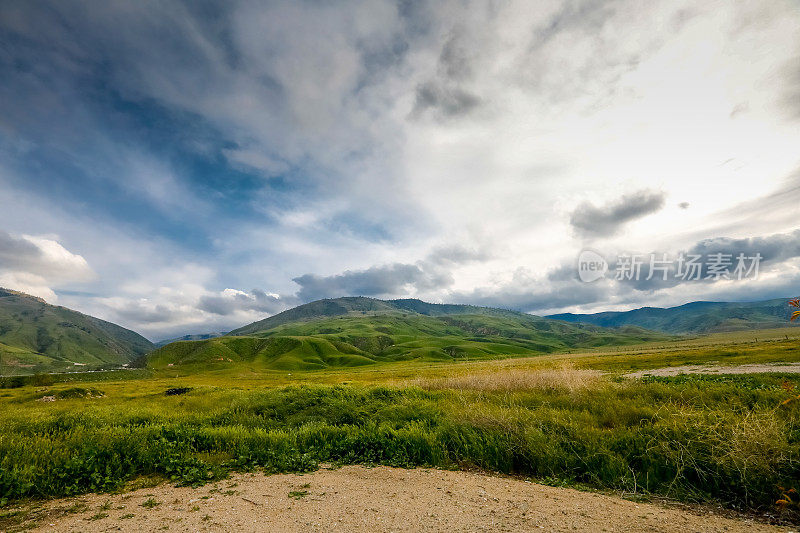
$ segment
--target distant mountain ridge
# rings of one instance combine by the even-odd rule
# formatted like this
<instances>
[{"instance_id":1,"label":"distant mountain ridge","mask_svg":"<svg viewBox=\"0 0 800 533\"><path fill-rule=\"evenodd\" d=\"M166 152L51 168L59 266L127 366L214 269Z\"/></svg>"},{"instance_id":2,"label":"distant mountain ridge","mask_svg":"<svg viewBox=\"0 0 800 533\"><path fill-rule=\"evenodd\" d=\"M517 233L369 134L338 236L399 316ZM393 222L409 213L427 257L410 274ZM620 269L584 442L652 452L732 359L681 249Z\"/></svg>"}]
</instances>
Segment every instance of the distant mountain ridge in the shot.
<instances>
[{"instance_id":1,"label":"distant mountain ridge","mask_svg":"<svg viewBox=\"0 0 800 533\"><path fill-rule=\"evenodd\" d=\"M19 374L83 369L102 366L126 364L156 348L151 342L138 334L120 326L64 307L51 305L40 298L16 291L0 288L0 375Z\"/></svg>"},{"instance_id":2,"label":"distant mountain ridge","mask_svg":"<svg viewBox=\"0 0 800 533\"><path fill-rule=\"evenodd\" d=\"M645 307L628 311L585 314L567 313L548 315L547 318L566 321L572 323L583 323L606 327L637 326L650 330L673 334L706 333L787 327L799 324L789 322L790 310L788 303L789 297L755 302L720 302L700 301L669 308Z\"/></svg>"},{"instance_id":3,"label":"distant mountain ridge","mask_svg":"<svg viewBox=\"0 0 800 533\"><path fill-rule=\"evenodd\" d=\"M232 331L226 336L203 340L173 342L149 354L144 362L151 368L196 371L235 369L243 366L249 370L308 370L362 365L399 360L448 361L542 354L579 348L635 344L644 342L666 340L668 336L635 327L611 329L588 325L576 325L513 311L464 305L433 304L414 299L383 300L361 297L345 297L308 303Z\"/></svg>"},{"instance_id":4,"label":"distant mountain ridge","mask_svg":"<svg viewBox=\"0 0 800 533\"><path fill-rule=\"evenodd\" d=\"M219 337L226 334L223 332L211 332L213 333L195 334L189 334L174 338L166 339L154 342L155 347L159 347L175 342L182 341L186 341L205 340L214 338Z\"/></svg>"},{"instance_id":5,"label":"distant mountain ridge","mask_svg":"<svg viewBox=\"0 0 800 533\"><path fill-rule=\"evenodd\" d=\"M350 313L364 313L409 312L429 316L442 316L456 314L472 314L498 316L534 316L514 311L501 309L457 304L435 304L416 299L406 299L382 300L360 296L358 297L344 297L332 299L324 299L304 304L234 330L227 335L246 335L271 329L281 325L293 322L346 315Z\"/></svg>"}]
</instances>

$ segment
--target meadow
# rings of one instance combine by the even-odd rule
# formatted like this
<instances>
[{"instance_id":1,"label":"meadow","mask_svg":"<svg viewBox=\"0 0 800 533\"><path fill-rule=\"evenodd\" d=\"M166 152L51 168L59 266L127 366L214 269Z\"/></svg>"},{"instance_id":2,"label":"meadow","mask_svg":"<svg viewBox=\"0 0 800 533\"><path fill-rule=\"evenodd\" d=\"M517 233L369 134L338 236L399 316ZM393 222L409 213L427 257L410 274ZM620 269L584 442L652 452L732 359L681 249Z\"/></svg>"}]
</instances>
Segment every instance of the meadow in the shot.
<instances>
[{"instance_id":1,"label":"meadow","mask_svg":"<svg viewBox=\"0 0 800 533\"><path fill-rule=\"evenodd\" d=\"M257 371L243 367L200 373L169 369L133 371L129 374L94 374L81 382L73 375L13 383L0 390L0 503L127 488L162 481L194 485L218 479L233 471L304 472L323 464L375 464L473 469L524 476L545 483L611 491L634 498L665 497L688 502L715 502L746 511L774 511L779 499L783 514L795 512L795 489L800 489L800 407L799 374L699 375L637 379L623 377L629 370L687 364L800 361L798 340L787 332L773 331L690 339L668 345L651 344L634 347L463 362L394 362L318 371Z\"/></svg>"}]
</instances>

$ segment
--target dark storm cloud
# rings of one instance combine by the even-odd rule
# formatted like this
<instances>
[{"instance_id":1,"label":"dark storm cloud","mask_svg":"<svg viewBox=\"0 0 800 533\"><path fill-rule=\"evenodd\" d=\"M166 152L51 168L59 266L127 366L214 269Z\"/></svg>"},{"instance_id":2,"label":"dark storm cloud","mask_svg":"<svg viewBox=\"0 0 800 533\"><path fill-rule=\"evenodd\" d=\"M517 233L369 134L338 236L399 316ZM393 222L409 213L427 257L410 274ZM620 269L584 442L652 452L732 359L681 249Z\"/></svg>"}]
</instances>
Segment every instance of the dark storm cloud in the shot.
<instances>
[{"instance_id":1,"label":"dark storm cloud","mask_svg":"<svg viewBox=\"0 0 800 533\"><path fill-rule=\"evenodd\" d=\"M329 276L307 274L293 279L301 288L294 297L304 302L322 298L356 295L365 296L406 296L410 291L433 291L445 289L453 284L454 278L451 270L457 266L477 262L486 261L492 257L491 244L481 243L473 246L454 244L435 247L421 260L415 263L395 263L387 265L377 265L363 270L349 271Z\"/></svg>"},{"instance_id":2,"label":"dark storm cloud","mask_svg":"<svg viewBox=\"0 0 800 533\"><path fill-rule=\"evenodd\" d=\"M789 233L775 234L767 236L738 239L720 238L707 239L699 242L690 249L688 253L697 254L704 254L715 253L752 255L759 253L762 257L762 264L770 264L779 263L793 258L800 257L800 229Z\"/></svg>"},{"instance_id":3,"label":"dark storm cloud","mask_svg":"<svg viewBox=\"0 0 800 533\"><path fill-rule=\"evenodd\" d=\"M381 296L407 294L409 286L419 290L428 290L442 288L452 284L453 278L449 273L430 269L423 269L420 265L395 263L389 265L377 266L358 271L348 271L332 276L320 276L308 274L293 279L302 288L296 293L301 301L310 301L330 297L357 295L364 296Z\"/></svg>"},{"instance_id":4,"label":"dark storm cloud","mask_svg":"<svg viewBox=\"0 0 800 533\"><path fill-rule=\"evenodd\" d=\"M628 222L656 212L663 208L665 201L665 194L661 192L654 192L645 190L624 196L601 207L597 207L588 202L581 203L571 214L570 223L578 234L588 237L607 237L615 234Z\"/></svg>"}]
</instances>

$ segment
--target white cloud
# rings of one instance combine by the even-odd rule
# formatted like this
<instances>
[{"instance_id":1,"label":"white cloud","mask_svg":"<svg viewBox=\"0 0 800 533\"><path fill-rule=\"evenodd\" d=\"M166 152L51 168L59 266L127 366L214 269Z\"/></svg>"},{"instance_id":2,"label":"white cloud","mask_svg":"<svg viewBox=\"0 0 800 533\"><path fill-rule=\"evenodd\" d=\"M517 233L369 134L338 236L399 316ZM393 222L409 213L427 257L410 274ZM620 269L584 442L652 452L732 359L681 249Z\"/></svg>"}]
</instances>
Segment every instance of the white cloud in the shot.
<instances>
[{"instance_id":1,"label":"white cloud","mask_svg":"<svg viewBox=\"0 0 800 533\"><path fill-rule=\"evenodd\" d=\"M0 286L32 294L54 303L58 298L52 288L71 283L90 281L95 275L85 258L66 249L55 239L48 237L28 235L15 236L0 230Z\"/></svg>"}]
</instances>

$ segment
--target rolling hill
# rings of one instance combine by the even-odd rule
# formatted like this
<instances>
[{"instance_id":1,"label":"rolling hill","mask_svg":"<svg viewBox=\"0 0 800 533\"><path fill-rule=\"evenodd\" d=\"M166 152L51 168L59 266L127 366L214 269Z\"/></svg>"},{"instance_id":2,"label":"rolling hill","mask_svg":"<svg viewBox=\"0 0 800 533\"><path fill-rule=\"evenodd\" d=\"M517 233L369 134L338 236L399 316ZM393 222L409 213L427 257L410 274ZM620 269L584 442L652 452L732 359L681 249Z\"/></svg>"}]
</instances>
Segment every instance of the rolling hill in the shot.
<instances>
[{"instance_id":1,"label":"rolling hill","mask_svg":"<svg viewBox=\"0 0 800 533\"><path fill-rule=\"evenodd\" d=\"M671 334L708 333L754 329L763 329L789 326L790 307L787 298L753 302L694 302L671 308L646 307L624 312L604 312L592 314L575 314L569 313L549 315L548 318L575 323L591 324L604 327L635 326Z\"/></svg>"},{"instance_id":2,"label":"rolling hill","mask_svg":"<svg viewBox=\"0 0 800 533\"><path fill-rule=\"evenodd\" d=\"M217 369L243 364L254 368L283 370L318 369L412 359L429 360L456 360L531 355L589 347L632 344L664 339L668 336L635 327L610 329L589 325L577 325L507 310L461 305L432 304L412 299L386 301L361 297L317 300L232 331L226 336L196 341L179 341L160 348L147 357L147 365L156 369L174 366L190 368Z\"/></svg>"},{"instance_id":3,"label":"rolling hill","mask_svg":"<svg viewBox=\"0 0 800 533\"><path fill-rule=\"evenodd\" d=\"M28 374L38 372L88 369L104 366L128 363L153 349L154 345L142 336L115 324L62 307L48 304L42 299L12 290L0 289L0 375Z\"/></svg>"}]
</instances>

